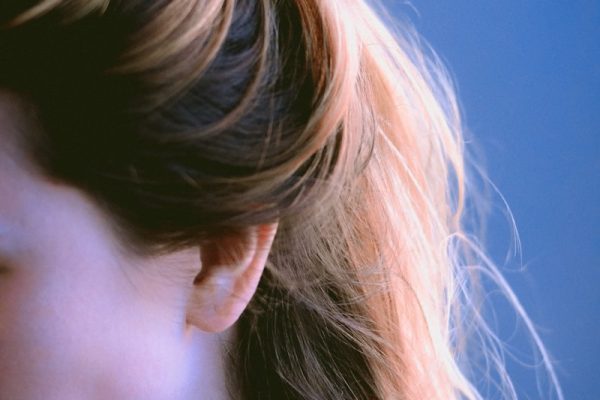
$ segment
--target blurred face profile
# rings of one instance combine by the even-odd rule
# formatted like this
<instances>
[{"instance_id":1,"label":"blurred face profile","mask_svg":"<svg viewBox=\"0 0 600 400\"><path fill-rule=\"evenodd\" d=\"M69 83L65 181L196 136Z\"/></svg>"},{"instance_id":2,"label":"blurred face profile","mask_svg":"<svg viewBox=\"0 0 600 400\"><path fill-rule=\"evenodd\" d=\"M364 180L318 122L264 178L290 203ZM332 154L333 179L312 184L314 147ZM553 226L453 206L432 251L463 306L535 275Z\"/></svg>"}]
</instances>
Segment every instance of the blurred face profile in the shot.
<instances>
[{"instance_id":1,"label":"blurred face profile","mask_svg":"<svg viewBox=\"0 0 600 400\"><path fill-rule=\"evenodd\" d=\"M15 145L15 138L22 126L15 118L19 111L8 96L0 96L0 398L13 400L130 399L185 399L199 393L192 383L214 381L220 358L208 337L198 338L185 329L185 292L182 282L188 278L184 273L166 275L163 271L165 267L179 268L180 261L189 261L190 254L173 254L160 259L129 256L119 244L106 216L91 200L78 190L49 180L39 173Z\"/></svg>"}]
</instances>

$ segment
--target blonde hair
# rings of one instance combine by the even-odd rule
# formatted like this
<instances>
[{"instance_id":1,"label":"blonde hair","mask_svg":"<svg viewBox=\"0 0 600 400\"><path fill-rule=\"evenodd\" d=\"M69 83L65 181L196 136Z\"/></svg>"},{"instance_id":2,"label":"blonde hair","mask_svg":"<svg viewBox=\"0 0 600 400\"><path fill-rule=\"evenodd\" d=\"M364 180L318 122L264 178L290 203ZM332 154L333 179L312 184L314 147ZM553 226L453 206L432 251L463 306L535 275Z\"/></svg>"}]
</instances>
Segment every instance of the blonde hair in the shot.
<instances>
[{"instance_id":1,"label":"blonde hair","mask_svg":"<svg viewBox=\"0 0 600 400\"><path fill-rule=\"evenodd\" d=\"M512 292L464 226L471 191L460 112L452 82L442 64L409 26L394 36L374 9L363 0L174 0L170 1L46 0L2 16L1 47L11 55L0 64L0 86L22 93L36 106L43 132L30 149L47 173L86 190L111 212L121 233L145 250L160 251L191 245L216 236L234 234L251 225L279 220L279 229L258 291L238 325L235 347L230 350L232 396L247 399L481 399L465 371L472 324L496 345L473 296L477 291L477 272L493 276L508 294L529 326L560 398L560 390L544 347ZM500 362L499 372L507 397L516 397ZM45 59L46 71L36 71L40 59Z\"/></svg>"}]
</instances>

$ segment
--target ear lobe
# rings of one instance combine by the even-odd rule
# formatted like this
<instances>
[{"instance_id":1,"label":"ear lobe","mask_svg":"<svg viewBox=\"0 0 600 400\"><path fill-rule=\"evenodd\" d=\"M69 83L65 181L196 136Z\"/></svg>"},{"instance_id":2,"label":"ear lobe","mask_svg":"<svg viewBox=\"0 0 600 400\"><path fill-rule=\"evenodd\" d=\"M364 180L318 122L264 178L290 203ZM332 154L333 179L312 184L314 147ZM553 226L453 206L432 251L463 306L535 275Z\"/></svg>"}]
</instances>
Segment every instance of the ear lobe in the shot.
<instances>
[{"instance_id":1,"label":"ear lobe","mask_svg":"<svg viewBox=\"0 0 600 400\"><path fill-rule=\"evenodd\" d=\"M205 332L222 332L234 324L247 306L255 292L267 260L277 228L277 223L254 226L245 235L218 239L201 248L202 269L196 277L187 307L187 323Z\"/></svg>"}]
</instances>

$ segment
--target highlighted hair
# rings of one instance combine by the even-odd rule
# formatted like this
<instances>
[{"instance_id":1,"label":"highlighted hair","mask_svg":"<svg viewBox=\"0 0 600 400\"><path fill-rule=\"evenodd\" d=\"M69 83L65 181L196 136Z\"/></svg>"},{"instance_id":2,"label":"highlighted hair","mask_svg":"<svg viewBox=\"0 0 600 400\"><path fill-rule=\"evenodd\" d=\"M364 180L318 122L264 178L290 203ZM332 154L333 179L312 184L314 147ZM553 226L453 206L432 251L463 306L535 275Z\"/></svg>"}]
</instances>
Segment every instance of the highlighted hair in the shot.
<instances>
[{"instance_id":1,"label":"highlighted hair","mask_svg":"<svg viewBox=\"0 0 600 400\"><path fill-rule=\"evenodd\" d=\"M47 0L9 3L0 16L0 87L19 93L31 103L41 129L26 142L33 157L48 175L78 187L92 195L112 216L119 233L140 251L166 251L237 233L250 226L279 220L279 230L257 293L237 325L236 344L230 351L232 397L244 399L477 399L481 397L459 364L469 347L468 320L487 328L471 296L476 278L465 264L470 260L483 263L481 270L504 282L465 231L465 209L469 196L461 118L453 88L444 68L411 29L393 37L374 10L362 0L128 0ZM553 382L558 386L542 344L528 322ZM501 365L499 374L510 398L510 383Z\"/></svg>"}]
</instances>

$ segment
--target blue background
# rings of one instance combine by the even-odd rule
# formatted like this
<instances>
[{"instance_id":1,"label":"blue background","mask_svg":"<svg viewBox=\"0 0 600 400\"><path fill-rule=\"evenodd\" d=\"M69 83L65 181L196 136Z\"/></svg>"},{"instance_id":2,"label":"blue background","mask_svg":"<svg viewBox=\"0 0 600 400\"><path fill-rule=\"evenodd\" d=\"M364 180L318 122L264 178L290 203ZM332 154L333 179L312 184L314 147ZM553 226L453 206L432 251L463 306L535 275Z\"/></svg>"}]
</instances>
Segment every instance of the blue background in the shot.
<instances>
[{"instance_id":1,"label":"blue background","mask_svg":"<svg viewBox=\"0 0 600 400\"><path fill-rule=\"evenodd\" d=\"M515 218L522 245L521 260L518 256L508 263L504 262L510 243L510 234L504 217L492 214L488 231L488 247L496 262L504 266L503 271L535 323L555 360L566 399L581 400L600 400L600 157L600 1L524 1L510 0L472 1L416 0L409 2L388 0L383 3L395 15L407 16L445 62L457 83L459 95L468 128L485 153L488 174L506 199ZM536 391L535 372L509 360L509 365L521 399L550 398ZM505 338L518 351L526 352L529 346L521 336L508 337L515 317L499 306L499 325L508 326Z\"/></svg>"}]
</instances>

